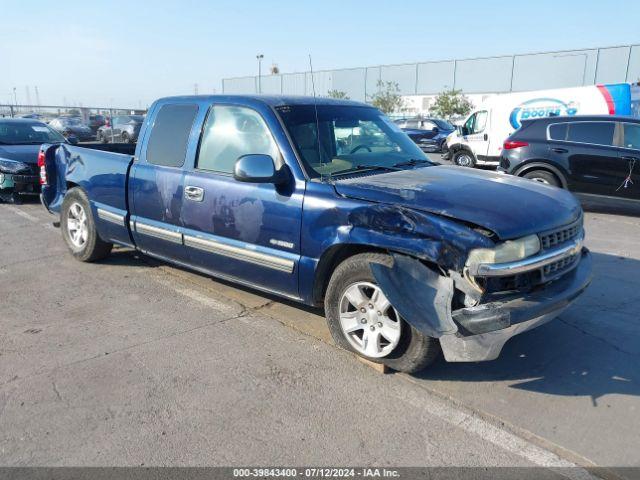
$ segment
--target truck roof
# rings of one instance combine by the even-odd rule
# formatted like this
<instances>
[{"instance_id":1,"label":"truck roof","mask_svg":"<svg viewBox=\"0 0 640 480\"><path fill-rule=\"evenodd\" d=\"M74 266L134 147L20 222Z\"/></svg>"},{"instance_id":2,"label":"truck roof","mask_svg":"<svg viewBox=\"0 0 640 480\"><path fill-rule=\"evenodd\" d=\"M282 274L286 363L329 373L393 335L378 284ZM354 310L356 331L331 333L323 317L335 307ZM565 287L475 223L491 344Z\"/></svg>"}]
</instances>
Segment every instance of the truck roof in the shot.
<instances>
[{"instance_id":1,"label":"truck roof","mask_svg":"<svg viewBox=\"0 0 640 480\"><path fill-rule=\"evenodd\" d=\"M178 100L190 100L188 99L198 100L207 99L211 101L223 101L236 100L252 102L261 102L272 107L290 105L313 105L314 103L318 105L342 105L375 108L365 103L351 100L337 99L325 97L320 97L306 96L276 95L255 94L253 95L198 95L163 97L157 101Z\"/></svg>"}]
</instances>

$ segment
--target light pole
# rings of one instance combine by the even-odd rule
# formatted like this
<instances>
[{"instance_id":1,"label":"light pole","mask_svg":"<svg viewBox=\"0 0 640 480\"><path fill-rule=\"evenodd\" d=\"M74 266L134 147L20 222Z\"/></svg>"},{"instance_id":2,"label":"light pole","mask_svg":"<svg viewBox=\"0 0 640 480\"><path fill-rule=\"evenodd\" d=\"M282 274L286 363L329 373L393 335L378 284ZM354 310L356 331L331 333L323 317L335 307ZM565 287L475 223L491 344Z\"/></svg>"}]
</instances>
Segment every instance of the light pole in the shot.
<instances>
[{"instance_id":1,"label":"light pole","mask_svg":"<svg viewBox=\"0 0 640 480\"><path fill-rule=\"evenodd\" d=\"M261 63L264 56L263 54L259 54L255 56L258 62L258 93L261 93Z\"/></svg>"}]
</instances>

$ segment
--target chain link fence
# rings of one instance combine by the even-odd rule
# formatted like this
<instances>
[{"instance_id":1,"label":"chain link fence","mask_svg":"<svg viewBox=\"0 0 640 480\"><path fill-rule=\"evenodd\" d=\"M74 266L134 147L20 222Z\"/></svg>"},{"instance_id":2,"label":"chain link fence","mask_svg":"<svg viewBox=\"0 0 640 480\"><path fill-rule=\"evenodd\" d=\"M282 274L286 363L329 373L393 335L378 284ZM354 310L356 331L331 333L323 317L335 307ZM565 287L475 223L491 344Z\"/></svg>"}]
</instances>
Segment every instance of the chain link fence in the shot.
<instances>
[{"instance_id":1,"label":"chain link fence","mask_svg":"<svg viewBox=\"0 0 640 480\"><path fill-rule=\"evenodd\" d=\"M460 89L467 94L480 93L498 93L579 86L606 83L638 82L640 78L640 44L632 45L490 57L393 65L386 65L313 72L316 95L325 96L332 90L344 92L353 100L365 101L378 90L378 81L398 83L401 95L433 95L448 89ZM300 95L312 95L311 72L269 75L222 79L222 91L228 94L250 94L254 93Z\"/></svg>"}]
</instances>

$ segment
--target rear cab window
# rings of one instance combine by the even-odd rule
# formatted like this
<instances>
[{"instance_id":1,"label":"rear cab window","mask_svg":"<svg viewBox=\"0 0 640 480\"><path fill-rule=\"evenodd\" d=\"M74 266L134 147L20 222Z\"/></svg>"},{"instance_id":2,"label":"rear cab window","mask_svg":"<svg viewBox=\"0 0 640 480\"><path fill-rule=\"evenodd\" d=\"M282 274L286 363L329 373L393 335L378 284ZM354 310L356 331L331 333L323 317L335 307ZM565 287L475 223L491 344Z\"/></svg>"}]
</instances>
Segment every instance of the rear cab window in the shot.
<instances>
[{"instance_id":1,"label":"rear cab window","mask_svg":"<svg viewBox=\"0 0 640 480\"><path fill-rule=\"evenodd\" d=\"M172 167L180 167L184 164L187 150L190 133L198 111L198 106L194 104L166 104L161 107L156 116L148 141L146 153L146 161L151 164Z\"/></svg>"}]
</instances>

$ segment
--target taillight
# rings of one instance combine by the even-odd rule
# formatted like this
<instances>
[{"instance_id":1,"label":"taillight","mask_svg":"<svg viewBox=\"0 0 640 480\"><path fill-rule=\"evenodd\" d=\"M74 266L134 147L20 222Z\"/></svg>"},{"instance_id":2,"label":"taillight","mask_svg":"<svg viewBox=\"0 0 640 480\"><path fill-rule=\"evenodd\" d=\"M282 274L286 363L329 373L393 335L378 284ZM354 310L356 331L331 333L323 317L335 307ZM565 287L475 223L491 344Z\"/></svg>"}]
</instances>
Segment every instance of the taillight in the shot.
<instances>
[{"instance_id":1,"label":"taillight","mask_svg":"<svg viewBox=\"0 0 640 480\"><path fill-rule=\"evenodd\" d=\"M40 176L39 181L40 185L47 185L47 176L45 162L45 152L41 149L38 154L38 165L40 173Z\"/></svg>"},{"instance_id":2,"label":"taillight","mask_svg":"<svg viewBox=\"0 0 640 480\"><path fill-rule=\"evenodd\" d=\"M509 150L514 149L525 147L529 145L527 142L514 140L506 140L503 145L503 149L505 150Z\"/></svg>"}]
</instances>

